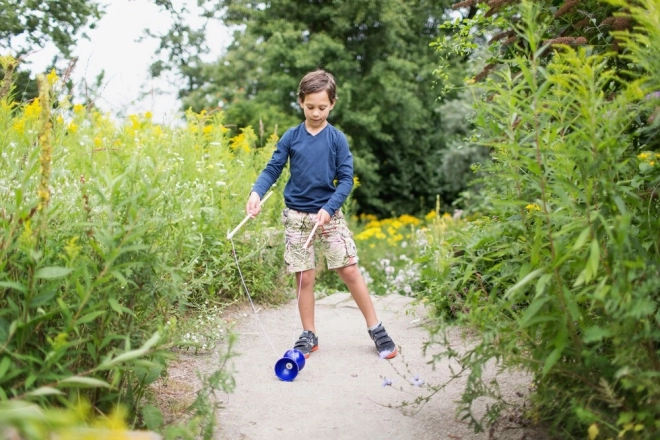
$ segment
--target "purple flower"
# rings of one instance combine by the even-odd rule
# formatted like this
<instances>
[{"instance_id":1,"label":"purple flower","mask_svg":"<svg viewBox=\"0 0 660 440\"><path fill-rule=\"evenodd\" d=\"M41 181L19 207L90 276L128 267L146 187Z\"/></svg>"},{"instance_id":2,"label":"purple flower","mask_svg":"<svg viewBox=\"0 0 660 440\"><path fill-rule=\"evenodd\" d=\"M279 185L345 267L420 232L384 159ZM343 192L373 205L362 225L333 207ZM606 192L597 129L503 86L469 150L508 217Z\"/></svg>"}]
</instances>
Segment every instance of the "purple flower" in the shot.
<instances>
[{"instance_id":1,"label":"purple flower","mask_svg":"<svg viewBox=\"0 0 660 440\"><path fill-rule=\"evenodd\" d=\"M393 383L394 382L386 377L385 377L382 384L382 387L391 386Z\"/></svg>"},{"instance_id":2,"label":"purple flower","mask_svg":"<svg viewBox=\"0 0 660 440\"><path fill-rule=\"evenodd\" d=\"M425 382L419 375L415 375L412 380L411 382L413 385L418 387L423 385Z\"/></svg>"},{"instance_id":3,"label":"purple flower","mask_svg":"<svg viewBox=\"0 0 660 440\"><path fill-rule=\"evenodd\" d=\"M656 91L649 94L647 94L645 98L647 99L651 99L654 98L659 99L660 97L660 91Z\"/></svg>"}]
</instances>

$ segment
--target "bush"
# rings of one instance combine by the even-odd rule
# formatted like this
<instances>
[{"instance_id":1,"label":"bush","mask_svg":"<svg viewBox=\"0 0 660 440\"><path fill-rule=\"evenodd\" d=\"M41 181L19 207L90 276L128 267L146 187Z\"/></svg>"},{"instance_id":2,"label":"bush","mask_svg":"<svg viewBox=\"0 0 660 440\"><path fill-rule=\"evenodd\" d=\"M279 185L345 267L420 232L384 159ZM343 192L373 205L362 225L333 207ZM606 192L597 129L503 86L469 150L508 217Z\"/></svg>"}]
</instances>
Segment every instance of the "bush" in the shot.
<instances>
[{"instance_id":1,"label":"bush","mask_svg":"<svg viewBox=\"0 0 660 440\"><path fill-rule=\"evenodd\" d=\"M479 430L483 421L472 418L471 403L481 396L498 396L496 385L481 379L482 366L496 358L504 367L518 367L532 374L534 386L532 420L551 422L561 437L598 438L657 438L660 433L660 236L660 167L657 142L660 75L660 3L656 0L636 2L612 1L617 6L626 8L636 26L632 33L613 33L625 50L626 71L617 70L614 54L592 55L589 49L555 45L549 59L538 56L549 49L542 46L545 24L538 19L539 6L524 1L518 10L522 18L517 36L527 51L516 54L482 84L471 86L481 99L477 99L475 124L483 144L491 149L492 162L484 167L480 193L467 200L470 211L483 214L461 230L452 230L438 238L430 252L436 269L426 277L436 291L429 295L439 315L476 328L481 339L464 354L449 347L437 356L451 357L470 370L461 410ZM502 400L486 416L496 418ZM441 333L442 323L434 330Z\"/></svg>"},{"instance_id":2,"label":"bush","mask_svg":"<svg viewBox=\"0 0 660 440\"><path fill-rule=\"evenodd\" d=\"M121 404L129 413L129 424L139 424L140 407L148 387L164 372L173 346L185 341L174 339L180 334L167 323L186 317L189 308L232 301L245 295L235 269L234 248L250 278L253 299L274 301L282 297L275 293L284 282L278 265L270 264L282 251L265 240L255 249L255 240L237 236L235 246L226 239L226 232L243 218L246 193L273 150L275 135L261 148L255 148L257 137L248 126L235 138L227 138L221 115L187 113L187 125L173 129L152 124L150 115L132 115L126 124L118 124L96 111L72 104L58 93L61 82L54 72L40 79L40 98L20 107L0 98L0 222L3 228L0 245L0 402L28 400L43 406L70 406L83 399L105 414ZM277 195L261 218L241 231L260 236L279 219ZM49 101L59 97L55 112Z\"/></svg>"}]
</instances>

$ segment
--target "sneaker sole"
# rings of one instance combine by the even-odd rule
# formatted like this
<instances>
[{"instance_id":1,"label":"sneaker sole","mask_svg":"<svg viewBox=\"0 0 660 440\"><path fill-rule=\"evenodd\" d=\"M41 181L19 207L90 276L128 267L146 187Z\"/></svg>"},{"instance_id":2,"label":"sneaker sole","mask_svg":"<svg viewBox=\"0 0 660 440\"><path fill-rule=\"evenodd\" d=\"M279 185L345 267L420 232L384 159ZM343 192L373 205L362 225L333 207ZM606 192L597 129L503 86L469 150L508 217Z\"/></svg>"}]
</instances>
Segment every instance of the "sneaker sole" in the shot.
<instances>
[{"instance_id":1,"label":"sneaker sole","mask_svg":"<svg viewBox=\"0 0 660 440\"><path fill-rule=\"evenodd\" d=\"M383 358L385 359L390 359L394 358L397 354L397 350L395 348L394 351L387 356Z\"/></svg>"},{"instance_id":2,"label":"sneaker sole","mask_svg":"<svg viewBox=\"0 0 660 440\"><path fill-rule=\"evenodd\" d=\"M315 346L311 349L310 353L308 353L304 355L305 359L309 358L309 357L311 353L312 352L317 351L319 347L317 346L319 345Z\"/></svg>"}]
</instances>

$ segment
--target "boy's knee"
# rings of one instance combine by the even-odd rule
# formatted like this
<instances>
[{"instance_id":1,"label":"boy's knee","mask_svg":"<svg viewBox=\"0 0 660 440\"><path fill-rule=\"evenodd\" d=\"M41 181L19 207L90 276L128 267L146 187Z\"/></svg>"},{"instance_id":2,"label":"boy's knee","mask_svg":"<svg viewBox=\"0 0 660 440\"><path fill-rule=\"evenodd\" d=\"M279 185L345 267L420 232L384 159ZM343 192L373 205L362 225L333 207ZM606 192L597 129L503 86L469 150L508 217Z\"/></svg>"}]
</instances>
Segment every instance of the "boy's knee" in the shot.
<instances>
[{"instance_id":1,"label":"boy's knee","mask_svg":"<svg viewBox=\"0 0 660 440\"><path fill-rule=\"evenodd\" d=\"M336 269L337 273L343 278L353 278L357 277L360 273L357 264L352 264L347 266L341 267Z\"/></svg>"}]
</instances>

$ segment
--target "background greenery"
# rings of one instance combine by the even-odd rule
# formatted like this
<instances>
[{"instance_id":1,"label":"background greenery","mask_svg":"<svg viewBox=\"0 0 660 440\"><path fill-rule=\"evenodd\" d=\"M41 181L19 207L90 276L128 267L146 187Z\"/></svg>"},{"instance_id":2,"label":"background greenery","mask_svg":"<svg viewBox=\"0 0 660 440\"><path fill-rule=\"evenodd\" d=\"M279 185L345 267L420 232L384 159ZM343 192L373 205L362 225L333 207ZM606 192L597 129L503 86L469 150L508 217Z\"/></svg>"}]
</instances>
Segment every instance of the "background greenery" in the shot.
<instances>
[{"instance_id":1,"label":"background greenery","mask_svg":"<svg viewBox=\"0 0 660 440\"><path fill-rule=\"evenodd\" d=\"M437 356L455 359L470 372L461 411L478 429L483 421L472 419L471 405L478 397L495 396L500 400L483 419L494 418L506 405L495 384L481 379L484 365L495 359L504 366L530 372L534 379L530 420L550 422L560 438L654 438L658 436L660 349L659 275L658 126L660 47L660 3L654 0L635 2L540 2L501 2L496 15L486 6L470 18L445 24L459 31L454 39L436 42L444 57L470 54L476 76L467 85L474 95L474 131L470 139L490 149L492 160L481 167L479 185L463 196L469 223L434 236L434 253L424 275L429 300L434 304L439 317L476 329L476 345L465 352L447 345L437 348ZM513 25L510 43L497 39ZM435 327L441 341L446 326ZM587 25L576 25L587 17Z\"/></svg>"}]
</instances>

